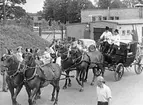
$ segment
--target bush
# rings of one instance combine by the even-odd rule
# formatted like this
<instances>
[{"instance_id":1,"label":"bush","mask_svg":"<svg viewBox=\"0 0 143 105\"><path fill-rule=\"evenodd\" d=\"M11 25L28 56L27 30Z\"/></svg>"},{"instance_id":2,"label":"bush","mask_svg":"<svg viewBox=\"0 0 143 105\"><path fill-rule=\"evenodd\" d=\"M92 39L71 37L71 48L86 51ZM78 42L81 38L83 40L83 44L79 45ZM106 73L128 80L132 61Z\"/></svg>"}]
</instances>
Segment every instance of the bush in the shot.
<instances>
[{"instance_id":1,"label":"bush","mask_svg":"<svg viewBox=\"0 0 143 105\"><path fill-rule=\"evenodd\" d=\"M33 32L31 30L21 26L11 25L6 25L4 26L0 26L0 52L1 53L0 56L2 53L2 46L3 48L7 48L14 49L18 47L18 46L22 46L24 48L37 48L44 49L45 47L50 45L49 41L48 43L45 39L43 39L39 36Z\"/></svg>"}]
</instances>

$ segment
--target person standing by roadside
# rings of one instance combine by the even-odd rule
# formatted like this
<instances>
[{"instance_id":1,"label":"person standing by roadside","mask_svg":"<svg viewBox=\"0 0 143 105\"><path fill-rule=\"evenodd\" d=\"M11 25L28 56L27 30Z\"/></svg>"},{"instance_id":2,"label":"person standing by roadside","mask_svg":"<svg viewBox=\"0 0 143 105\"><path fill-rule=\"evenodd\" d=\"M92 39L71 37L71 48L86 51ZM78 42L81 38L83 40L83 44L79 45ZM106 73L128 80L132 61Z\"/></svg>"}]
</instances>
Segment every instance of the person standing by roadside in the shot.
<instances>
[{"instance_id":1,"label":"person standing by roadside","mask_svg":"<svg viewBox=\"0 0 143 105\"><path fill-rule=\"evenodd\" d=\"M8 90L8 88L6 80L7 73L6 70L7 68L2 66L1 69L1 74L3 77L2 91L5 92L9 91ZM8 49L6 50L8 55L12 55L13 54L13 50L12 49ZM6 54L2 55L5 56L5 55Z\"/></svg>"},{"instance_id":2,"label":"person standing by roadside","mask_svg":"<svg viewBox=\"0 0 143 105\"><path fill-rule=\"evenodd\" d=\"M111 90L105 83L105 81L103 77L102 76L98 76L100 77L97 77L97 105L111 105L111 98L112 98L111 94Z\"/></svg>"}]
</instances>

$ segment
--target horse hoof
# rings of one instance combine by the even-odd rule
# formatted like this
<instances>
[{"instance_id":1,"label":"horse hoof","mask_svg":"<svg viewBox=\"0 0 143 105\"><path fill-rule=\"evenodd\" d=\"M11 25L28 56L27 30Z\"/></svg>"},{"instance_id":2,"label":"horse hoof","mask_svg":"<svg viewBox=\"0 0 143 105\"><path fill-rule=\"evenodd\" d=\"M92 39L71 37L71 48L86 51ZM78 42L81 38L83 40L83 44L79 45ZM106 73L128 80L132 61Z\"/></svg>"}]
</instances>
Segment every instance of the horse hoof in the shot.
<instances>
[{"instance_id":1,"label":"horse hoof","mask_svg":"<svg viewBox=\"0 0 143 105\"><path fill-rule=\"evenodd\" d=\"M87 80L84 80L84 82L87 82Z\"/></svg>"},{"instance_id":2,"label":"horse hoof","mask_svg":"<svg viewBox=\"0 0 143 105\"><path fill-rule=\"evenodd\" d=\"M56 102L52 105L58 105Z\"/></svg>"},{"instance_id":3,"label":"horse hoof","mask_svg":"<svg viewBox=\"0 0 143 105\"><path fill-rule=\"evenodd\" d=\"M32 105L36 105L36 100L35 102L34 100Z\"/></svg>"},{"instance_id":4,"label":"horse hoof","mask_svg":"<svg viewBox=\"0 0 143 105\"><path fill-rule=\"evenodd\" d=\"M39 95L38 94L37 99L41 99L41 96Z\"/></svg>"},{"instance_id":5,"label":"horse hoof","mask_svg":"<svg viewBox=\"0 0 143 105\"><path fill-rule=\"evenodd\" d=\"M71 87L72 86L71 82L69 85L68 83L68 87Z\"/></svg>"},{"instance_id":6,"label":"horse hoof","mask_svg":"<svg viewBox=\"0 0 143 105\"><path fill-rule=\"evenodd\" d=\"M79 92L83 92L84 90L85 89L80 89Z\"/></svg>"},{"instance_id":7,"label":"horse hoof","mask_svg":"<svg viewBox=\"0 0 143 105\"><path fill-rule=\"evenodd\" d=\"M54 101L56 99L53 97L52 96L51 101Z\"/></svg>"},{"instance_id":8,"label":"horse hoof","mask_svg":"<svg viewBox=\"0 0 143 105\"><path fill-rule=\"evenodd\" d=\"M89 84L92 86L95 84L93 83Z\"/></svg>"},{"instance_id":9,"label":"horse hoof","mask_svg":"<svg viewBox=\"0 0 143 105\"><path fill-rule=\"evenodd\" d=\"M67 89L66 85L65 87L64 85L63 89Z\"/></svg>"},{"instance_id":10,"label":"horse hoof","mask_svg":"<svg viewBox=\"0 0 143 105\"><path fill-rule=\"evenodd\" d=\"M14 105L20 105L22 104L17 103Z\"/></svg>"}]
</instances>

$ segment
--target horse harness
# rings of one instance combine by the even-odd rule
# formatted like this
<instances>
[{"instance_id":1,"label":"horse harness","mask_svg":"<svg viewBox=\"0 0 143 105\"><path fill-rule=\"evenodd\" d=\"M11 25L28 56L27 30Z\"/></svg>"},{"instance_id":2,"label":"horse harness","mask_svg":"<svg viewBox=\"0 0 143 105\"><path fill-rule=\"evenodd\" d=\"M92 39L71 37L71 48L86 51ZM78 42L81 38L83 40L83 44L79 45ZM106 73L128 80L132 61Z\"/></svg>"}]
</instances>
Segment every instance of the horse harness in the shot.
<instances>
[{"instance_id":1,"label":"horse harness","mask_svg":"<svg viewBox=\"0 0 143 105\"><path fill-rule=\"evenodd\" d=\"M75 64L74 65L76 66L82 63L83 62L84 62L90 65L90 62L91 60L89 56L86 52L84 52L80 55L82 56L80 56L75 59L74 60ZM89 61L85 60L84 61L85 54L89 59Z\"/></svg>"},{"instance_id":2,"label":"horse harness","mask_svg":"<svg viewBox=\"0 0 143 105\"><path fill-rule=\"evenodd\" d=\"M87 63L89 67L91 64L95 64L96 65L95 68L98 68L99 63L91 62L90 56L85 52L84 52L80 55L82 56L80 56L73 61L75 62L74 66L78 66L79 65L83 62ZM85 55L88 57L89 61L85 60L84 59ZM79 62L78 63L78 61L79 61Z\"/></svg>"},{"instance_id":3,"label":"horse harness","mask_svg":"<svg viewBox=\"0 0 143 105\"><path fill-rule=\"evenodd\" d=\"M26 68L33 69L34 69L34 72L33 74L30 78L26 79L28 78L24 77L24 82L25 82L29 81L33 79L37 76L37 77L41 77L37 74L38 67L44 75L45 76L46 76L43 70L42 69L43 66L46 66L44 65L35 65L37 66L33 67L26 66ZM47 66L51 68L53 75L57 75L55 73L55 69L51 66ZM55 76L54 79L50 80L46 80L48 79L44 78L46 81L51 81L55 80ZM26 70L27 70L28 69L26 69Z\"/></svg>"},{"instance_id":4,"label":"horse harness","mask_svg":"<svg viewBox=\"0 0 143 105\"><path fill-rule=\"evenodd\" d=\"M20 66L21 66L21 62L19 62L18 67L16 71L17 72L15 72L11 75L10 75L7 73L8 76L11 80L16 76L21 73ZM24 80L19 84L19 85L23 84ZM10 68L6 66L3 67L6 67L8 69ZM7 70L5 70L8 72L11 72ZM21 69L24 70L24 69L25 68ZM17 83L16 85L18 85Z\"/></svg>"}]
</instances>

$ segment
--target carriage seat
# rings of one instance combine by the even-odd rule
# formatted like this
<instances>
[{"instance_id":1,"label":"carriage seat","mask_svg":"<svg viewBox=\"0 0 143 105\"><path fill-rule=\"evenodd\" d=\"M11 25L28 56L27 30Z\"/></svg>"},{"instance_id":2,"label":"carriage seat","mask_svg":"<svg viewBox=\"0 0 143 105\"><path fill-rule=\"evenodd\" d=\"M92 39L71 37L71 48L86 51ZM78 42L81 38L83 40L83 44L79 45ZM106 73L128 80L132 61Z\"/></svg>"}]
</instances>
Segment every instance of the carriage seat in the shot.
<instances>
[{"instance_id":1,"label":"carriage seat","mask_svg":"<svg viewBox=\"0 0 143 105\"><path fill-rule=\"evenodd\" d=\"M123 43L120 44L120 50L119 48L116 52L116 55L126 56L127 52L127 44Z\"/></svg>"}]
</instances>

